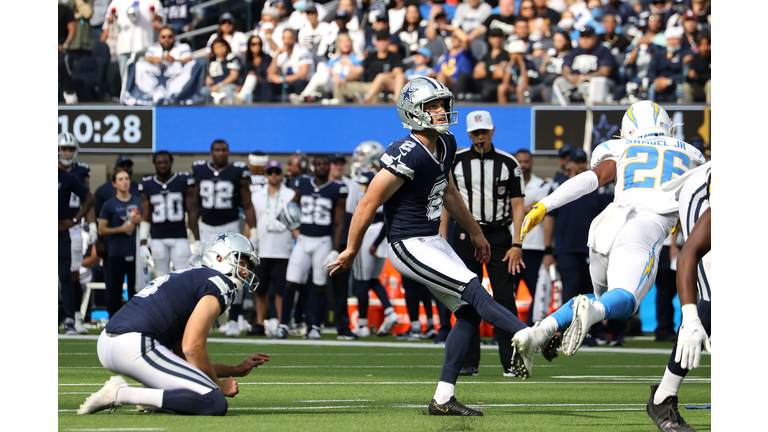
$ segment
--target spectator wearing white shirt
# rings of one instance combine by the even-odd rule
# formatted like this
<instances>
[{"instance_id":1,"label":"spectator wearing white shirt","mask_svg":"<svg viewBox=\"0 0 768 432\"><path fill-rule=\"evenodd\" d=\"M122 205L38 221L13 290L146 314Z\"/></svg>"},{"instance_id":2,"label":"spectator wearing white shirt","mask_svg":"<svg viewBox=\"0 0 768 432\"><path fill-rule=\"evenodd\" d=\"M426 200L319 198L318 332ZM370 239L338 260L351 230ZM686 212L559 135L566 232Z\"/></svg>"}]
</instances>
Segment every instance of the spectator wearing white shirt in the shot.
<instances>
[{"instance_id":1,"label":"spectator wearing white shirt","mask_svg":"<svg viewBox=\"0 0 768 432\"><path fill-rule=\"evenodd\" d=\"M451 24L455 27L461 28L464 32L469 34L474 28L482 24L492 13L492 7L483 0L467 0L457 7Z\"/></svg>"},{"instance_id":2,"label":"spectator wearing white shirt","mask_svg":"<svg viewBox=\"0 0 768 432\"><path fill-rule=\"evenodd\" d=\"M285 287L287 266L293 243L294 238L298 236L298 230L290 230L277 220L278 216L288 203L294 199L295 191L283 183L283 172L280 162L273 160L267 163L265 171L267 182L267 187L258 188L252 193L251 198L257 218L258 239L257 249L259 253L260 263L255 272L260 282L255 293L255 301L257 317L254 327L255 333L259 334L259 328L268 317L268 290L270 285L274 287L275 301L275 308L279 322L282 308L282 298Z\"/></svg>"},{"instance_id":3,"label":"spectator wearing white shirt","mask_svg":"<svg viewBox=\"0 0 768 432\"><path fill-rule=\"evenodd\" d=\"M181 43L175 40L175 35L173 29L169 27L164 27L159 31L158 42L149 47L145 55L145 60L156 65L164 64L170 66L177 62L183 64L192 60L192 54L190 46L185 43Z\"/></svg>"},{"instance_id":4,"label":"spectator wearing white shirt","mask_svg":"<svg viewBox=\"0 0 768 432\"><path fill-rule=\"evenodd\" d=\"M275 8L278 12L277 23L273 32L274 37L271 42L274 43L273 50L283 46L282 36L285 29L297 30L291 27L289 20L291 11L288 0L272 0L269 7ZM278 54L274 53L273 58Z\"/></svg>"},{"instance_id":5,"label":"spectator wearing white shirt","mask_svg":"<svg viewBox=\"0 0 768 432\"><path fill-rule=\"evenodd\" d=\"M319 10L326 10L322 7L318 8L311 4L305 8L306 19L303 24L298 30L298 43L316 56L319 44L331 33L330 23L320 21L322 17L320 17Z\"/></svg>"},{"instance_id":6,"label":"spectator wearing white shirt","mask_svg":"<svg viewBox=\"0 0 768 432\"><path fill-rule=\"evenodd\" d=\"M222 38L216 38L212 45L212 53L209 57L208 73L205 79L205 85L201 90L201 94L209 100L219 100L228 94L232 94L235 89L240 72L241 66L236 56L232 51L230 45Z\"/></svg>"},{"instance_id":7,"label":"spectator wearing white shirt","mask_svg":"<svg viewBox=\"0 0 768 432\"><path fill-rule=\"evenodd\" d=\"M288 21L289 26L295 30L299 30L306 25L308 19L307 15L310 8L314 8L315 12L318 16L318 20L323 21L327 13L326 9L320 4L312 2L307 2L303 0L293 0L293 10L289 16Z\"/></svg>"},{"instance_id":8,"label":"spectator wearing white shirt","mask_svg":"<svg viewBox=\"0 0 768 432\"><path fill-rule=\"evenodd\" d=\"M405 20L406 8L406 0L395 0L395 4L386 12L388 16L390 28L390 33L394 33L396 31L401 28Z\"/></svg>"},{"instance_id":9,"label":"spectator wearing white shirt","mask_svg":"<svg viewBox=\"0 0 768 432\"><path fill-rule=\"evenodd\" d=\"M353 43L353 51L356 53L364 53L366 44L366 36L364 31L358 28L354 28L351 24L351 14L344 9L339 9L335 12L333 21L330 24L330 31L326 38L322 40L316 54L320 56L325 56L332 52L336 51L334 44L342 33L348 33Z\"/></svg>"},{"instance_id":10,"label":"spectator wearing white shirt","mask_svg":"<svg viewBox=\"0 0 768 432\"><path fill-rule=\"evenodd\" d=\"M211 55L212 45L215 39L222 38L229 43L232 52L241 57L244 57L248 47L248 39L244 33L235 30L235 20L232 14L226 11L219 19L219 29L216 33L212 34L208 41L206 48L206 55Z\"/></svg>"},{"instance_id":11,"label":"spectator wearing white shirt","mask_svg":"<svg viewBox=\"0 0 768 432\"><path fill-rule=\"evenodd\" d=\"M315 71L315 62L311 53L305 48L297 44L293 30L286 28L282 34L283 47L279 49L276 56L270 66L267 73L267 80L278 88L272 94L280 94L284 89L286 93L295 94L300 94L304 89L311 78Z\"/></svg>"},{"instance_id":12,"label":"spectator wearing white shirt","mask_svg":"<svg viewBox=\"0 0 768 432\"><path fill-rule=\"evenodd\" d=\"M121 78L124 77L126 64L133 54L137 57L142 56L148 47L153 43L154 31L162 27L162 15L163 7L160 0L150 0L143 2L135 2L135 0L112 0L107 9L106 21L110 24L116 23L118 30L116 45L116 50Z\"/></svg>"},{"instance_id":13,"label":"spectator wearing white shirt","mask_svg":"<svg viewBox=\"0 0 768 432\"><path fill-rule=\"evenodd\" d=\"M258 25L256 31L263 42L263 50L265 54L272 56L272 53L278 49L281 45L282 41L278 45L277 40L279 37L273 40L273 36L276 28L279 24L279 19L280 15L278 9L274 7L265 7L262 11L261 16L261 20Z\"/></svg>"}]
</instances>

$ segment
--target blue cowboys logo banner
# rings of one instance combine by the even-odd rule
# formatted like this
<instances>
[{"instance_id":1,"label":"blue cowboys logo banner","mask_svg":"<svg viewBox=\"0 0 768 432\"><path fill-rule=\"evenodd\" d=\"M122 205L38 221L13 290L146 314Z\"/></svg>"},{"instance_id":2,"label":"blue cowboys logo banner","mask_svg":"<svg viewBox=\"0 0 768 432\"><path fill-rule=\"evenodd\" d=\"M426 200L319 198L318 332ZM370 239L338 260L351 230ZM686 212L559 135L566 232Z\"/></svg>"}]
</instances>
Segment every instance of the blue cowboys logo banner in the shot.
<instances>
[{"instance_id":1,"label":"blue cowboys logo banner","mask_svg":"<svg viewBox=\"0 0 768 432\"><path fill-rule=\"evenodd\" d=\"M170 65L164 63L157 65L141 60L136 62L129 62L126 66L124 88L121 95L121 102L126 105L187 105L203 103L205 98L200 94L200 90L203 86L206 72L204 63L193 60L183 64L176 62Z\"/></svg>"}]
</instances>

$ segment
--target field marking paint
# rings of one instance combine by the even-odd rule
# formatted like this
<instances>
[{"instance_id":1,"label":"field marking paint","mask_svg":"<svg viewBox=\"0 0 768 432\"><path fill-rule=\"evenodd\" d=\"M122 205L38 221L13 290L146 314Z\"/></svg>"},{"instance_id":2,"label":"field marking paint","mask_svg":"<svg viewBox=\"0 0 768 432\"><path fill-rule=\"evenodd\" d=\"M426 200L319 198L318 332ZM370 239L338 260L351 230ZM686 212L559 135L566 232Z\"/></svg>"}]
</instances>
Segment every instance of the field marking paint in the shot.
<instances>
[{"instance_id":1,"label":"field marking paint","mask_svg":"<svg viewBox=\"0 0 768 432\"><path fill-rule=\"evenodd\" d=\"M162 431L166 429L162 428L99 428L95 429L91 428L92 429L62 429L62 431L121 431ZM75 411L77 410L59 410L59 412L64 412Z\"/></svg>"},{"instance_id":2,"label":"field marking paint","mask_svg":"<svg viewBox=\"0 0 768 432\"><path fill-rule=\"evenodd\" d=\"M341 402L374 402L374 400L364 399L354 399L350 400L305 400L297 401L295 402L306 403L320 403Z\"/></svg>"}]
</instances>

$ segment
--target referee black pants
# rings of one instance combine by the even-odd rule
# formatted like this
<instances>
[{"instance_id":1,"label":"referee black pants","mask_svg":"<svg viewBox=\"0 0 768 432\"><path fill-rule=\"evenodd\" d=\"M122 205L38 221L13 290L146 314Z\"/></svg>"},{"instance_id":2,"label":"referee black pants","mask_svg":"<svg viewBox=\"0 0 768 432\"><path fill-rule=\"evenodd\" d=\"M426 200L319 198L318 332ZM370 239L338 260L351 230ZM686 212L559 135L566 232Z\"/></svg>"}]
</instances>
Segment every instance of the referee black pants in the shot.
<instances>
[{"instance_id":1,"label":"referee black pants","mask_svg":"<svg viewBox=\"0 0 768 432\"><path fill-rule=\"evenodd\" d=\"M502 260L512 244L512 236L507 228L483 233L491 247L491 257L486 266L493 293L494 300L517 316L516 301L517 278L508 272L508 263ZM475 249L471 242L469 234L457 224L453 234L453 245L454 249L470 271L474 272L482 283L483 277L483 265L474 258ZM499 354L502 365L506 371L511 367L512 349L511 343L512 335L497 328L493 328L499 345ZM464 367L478 367L480 359L480 339L478 326L475 331L468 355L464 363Z\"/></svg>"}]
</instances>

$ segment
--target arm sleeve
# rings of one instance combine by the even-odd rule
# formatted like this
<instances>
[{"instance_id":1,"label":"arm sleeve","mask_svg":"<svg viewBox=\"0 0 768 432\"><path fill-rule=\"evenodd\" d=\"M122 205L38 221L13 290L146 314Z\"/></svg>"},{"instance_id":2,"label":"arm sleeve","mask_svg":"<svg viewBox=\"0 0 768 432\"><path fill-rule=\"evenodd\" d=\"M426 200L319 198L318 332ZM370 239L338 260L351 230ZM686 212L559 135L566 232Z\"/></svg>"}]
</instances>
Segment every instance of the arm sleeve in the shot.
<instances>
[{"instance_id":1,"label":"arm sleeve","mask_svg":"<svg viewBox=\"0 0 768 432\"><path fill-rule=\"evenodd\" d=\"M560 186L549 196L540 201L545 207L549 211L556 209L564 205L596 190L599 185L598 176L591 170L580 174L574 177Z\"/></svg>"}]
</instances>

